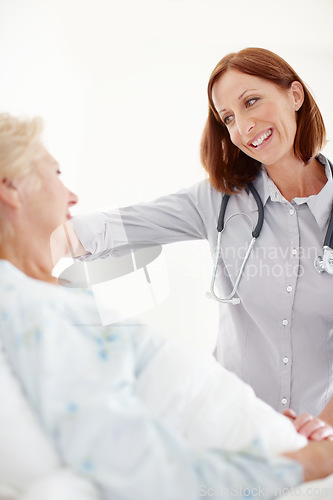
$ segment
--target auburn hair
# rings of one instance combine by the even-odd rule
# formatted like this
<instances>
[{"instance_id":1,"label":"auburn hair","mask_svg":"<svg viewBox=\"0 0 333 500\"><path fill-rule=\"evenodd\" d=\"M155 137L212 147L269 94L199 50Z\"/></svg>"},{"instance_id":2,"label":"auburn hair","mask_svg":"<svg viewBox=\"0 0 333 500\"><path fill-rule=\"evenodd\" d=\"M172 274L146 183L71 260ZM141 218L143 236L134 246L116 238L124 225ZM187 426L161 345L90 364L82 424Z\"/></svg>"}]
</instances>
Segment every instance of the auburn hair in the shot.
<instances>
[{"instance_id":1,"label":"auburn hair","mask_svg":"<svg viewBox=\"0 0 333 500\"><path fill-rule=\"evenodd\" d=\"M293 81L297 81L302 84L304 91L304 101L301 107L297 112L297 129L294 142L294 150L297 157L306 164L320 151L326 141L326 132L322 116L314 99L304 83L290 65L282 58L269 50L258 48L247 48L235 53L228 54L217 64L210 77L208 84L208 95L209 105L208 116L202 136L200 153L202 163L209 176L211 184L218 190L231 194L243 189L247 184L255 179L260 168L260 163L244 153L231 142L227 128L221 119L214 105L212 97L212 90L215 83L229 68L247 74L259 77L271 81L280 88L289 89Z\"/></svg>"}]
</instances>

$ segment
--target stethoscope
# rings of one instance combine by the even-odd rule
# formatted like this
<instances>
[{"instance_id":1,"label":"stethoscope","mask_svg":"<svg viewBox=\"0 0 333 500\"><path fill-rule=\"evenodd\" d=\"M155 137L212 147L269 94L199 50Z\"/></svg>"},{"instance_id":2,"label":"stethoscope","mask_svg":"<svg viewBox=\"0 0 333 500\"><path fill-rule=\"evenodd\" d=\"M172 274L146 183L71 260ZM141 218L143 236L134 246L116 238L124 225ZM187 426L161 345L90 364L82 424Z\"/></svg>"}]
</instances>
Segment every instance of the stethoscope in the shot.
<instances>
[{"instance_id":1,"label":"stethoscope","mask_svg":"<svg viewBox=\"0 0 333 500\"><path fill-rule=\"evenodd\" d=\"M258 218L257 223L252 232L252 238L242 263L232 291L227 297L223 298L218 297L215 292L215 283L221 246L221 237L227 222L233 217L239 215L243 215L247 217L252 221L248 215L243 213L232 214L224 223L226 209L231 195L223 194L218 220L217 229L218 234L210 290L210 296L219 302L224 303L229 303L235 305L240 303L240 299L235 296L245 267L256 240L260 235L264 219L264 209L263 204L258 192L252 183L248 183L248 188L251 192L256 202L258 210ZM326 272L333 276L333 205L323 246L323 256L318 256L314 262L314 266L318 273ZM329 160L329 164L333 174L333 165Z\"/></svg>"}]
</instances>

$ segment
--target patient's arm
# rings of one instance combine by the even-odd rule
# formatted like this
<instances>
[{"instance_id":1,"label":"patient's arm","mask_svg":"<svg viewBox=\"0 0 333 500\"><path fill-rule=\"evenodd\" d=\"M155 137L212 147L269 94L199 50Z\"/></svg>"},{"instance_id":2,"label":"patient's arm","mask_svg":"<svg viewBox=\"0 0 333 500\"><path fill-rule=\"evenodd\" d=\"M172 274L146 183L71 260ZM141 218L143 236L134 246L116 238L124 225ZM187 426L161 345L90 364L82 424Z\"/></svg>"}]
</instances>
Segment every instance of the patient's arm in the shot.
<instances>
[{"instance_id":1,"label":"patient's arm","mask_svg":"<svg viewBox=\"0 0 333 500\"><path fill-rule=\"evenodd\" d=\"M317 417L315 417L307 413L303 413L297 416L295 412L290 409L288 409L283 412L285 416L291 419L297 431L312 441L320 441L324 439L333 440L333 431L332 427L323 420Z\"/></svg>"},{"instance_id":2,"label":"patient's arm","mask_svg":"<svg viewBox=\"0 0 333 500\"><path fill-rule=\"evenodd\" d=\"M332 473L333 467L333 443L329 441L323 441L319 442L314 442L299 450L285 454L285 456L300 463L303 467L304 481L310 481L323 478Z\"/></svg>"},{"instance_id":3,"label":"patient's arm","mask_svg":"<svg viewBox=\"0 0 333 500\"><path fill-rule=\"evenodd\" d=\"M132 333L129 325L99 329L90 310L93 303L89 297L78 297L57 287L36 287L35 293L44 296L44 307L34 300L32 285L26 305L28 314L22 314L22 323L17 324L9 314L7 326L2 332L11 361L33 405L57 447L65 464L92 480L98 485L106 498L143 498L147 500L181 498L196 500L206 491L237 488L263 488L272 492L281 486L289 488L298 484L304 479L301 465L282 457L267 458L258 449L238 453L216 448L194 448L178 433L160 419L155 418L140 396L137 389L137 372L160 347L160 341L133 327ZM224 498L230 499L235 496L231 494Z\"/></svg>"}]
</instances>

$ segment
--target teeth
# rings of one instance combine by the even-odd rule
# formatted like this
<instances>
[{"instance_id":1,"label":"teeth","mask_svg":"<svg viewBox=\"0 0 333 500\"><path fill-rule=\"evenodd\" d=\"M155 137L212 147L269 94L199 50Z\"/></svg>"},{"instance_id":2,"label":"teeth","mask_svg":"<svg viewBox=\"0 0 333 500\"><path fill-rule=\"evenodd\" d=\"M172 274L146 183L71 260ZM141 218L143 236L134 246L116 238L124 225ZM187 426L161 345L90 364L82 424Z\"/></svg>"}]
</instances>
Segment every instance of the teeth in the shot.
<instances>
[{"instance_id":1,"label":"teeth","mask_svg":"<svg viewBox=\"0 0 333 500\"><path fill-rule=\"evenodd\" d=\"M269 129L269 131L264 134L258 139L256 141L252 142L252 145L256 147L260 145L263 141L269 137L272 133L271 129Z\"/></svg>"}]
</instances>

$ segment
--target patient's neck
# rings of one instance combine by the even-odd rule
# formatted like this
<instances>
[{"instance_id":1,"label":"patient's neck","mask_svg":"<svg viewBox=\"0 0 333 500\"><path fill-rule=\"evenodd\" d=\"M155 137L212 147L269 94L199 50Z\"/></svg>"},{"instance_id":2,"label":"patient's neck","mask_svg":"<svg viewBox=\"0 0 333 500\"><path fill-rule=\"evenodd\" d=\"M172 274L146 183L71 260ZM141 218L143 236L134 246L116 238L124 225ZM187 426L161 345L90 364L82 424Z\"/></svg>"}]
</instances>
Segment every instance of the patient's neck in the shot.
<instances>
[{"instance_id":1,"label":"patient's neck","mask_svg":"<svg viewBox=\"0 0 333 500\"><path fill-rule=\"evenodd\" d=\"M58 284L57 279L52 276L52 270L53 266L49 242L38 241L29 239L29 241L24 241L28 238L14 236L13 238L7 238L5 242L0 247L0 259L4 259L8 261L28 276L35 279L55 284Z\"/></svg>"}]
</instances>

